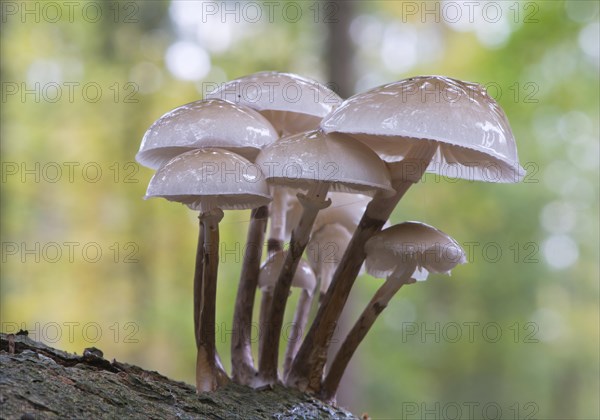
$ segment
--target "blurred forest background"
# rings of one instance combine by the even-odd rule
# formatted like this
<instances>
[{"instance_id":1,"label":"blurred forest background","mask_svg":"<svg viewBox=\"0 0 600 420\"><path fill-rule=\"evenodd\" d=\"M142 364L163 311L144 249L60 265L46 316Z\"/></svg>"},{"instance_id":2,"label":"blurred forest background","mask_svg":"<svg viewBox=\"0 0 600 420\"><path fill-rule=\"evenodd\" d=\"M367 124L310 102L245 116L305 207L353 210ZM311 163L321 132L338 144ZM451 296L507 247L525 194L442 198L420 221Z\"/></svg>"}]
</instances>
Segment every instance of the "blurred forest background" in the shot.
<instances>
[{"instance_id":1,"label":"blurred forest background","mask_svg":"<svg viewBox=\"0 0 600 420\"><path fill-rule=\"evenodd\" d=\"M403 289L384 313L355 356L339 403L359 414L366 411L374 418L497 418L599 419L599 37L599 3L595 1L452 1L274 2L111 1L107 2L1 2L1 238L2 246L0 318L3 333L27 328L33 338L81 354L84 347L97 346L107 357L136 364L193 384L195 357L192 326L192 279L196 238L196 214L179 205L162 200L142 200L151 171L133 162L142 136L151 123L170 109L201 98L206 90L233 78L264 70L290 71L329 83L343 96L414 75L441 74L486 85L510 119L527 176L522 183L497 185L430 176L411 189L393 215L391 221L417 220L432 224L456 238L468 252L469 264L456 268L451 278L432 276L427 282ZM228 212L221 225L223 241L217 309L217 345L228 368L230 327L249 211ZM364 274L357 282L346 318L352 323L381 282Z\"/></svg>"}]
</instances>

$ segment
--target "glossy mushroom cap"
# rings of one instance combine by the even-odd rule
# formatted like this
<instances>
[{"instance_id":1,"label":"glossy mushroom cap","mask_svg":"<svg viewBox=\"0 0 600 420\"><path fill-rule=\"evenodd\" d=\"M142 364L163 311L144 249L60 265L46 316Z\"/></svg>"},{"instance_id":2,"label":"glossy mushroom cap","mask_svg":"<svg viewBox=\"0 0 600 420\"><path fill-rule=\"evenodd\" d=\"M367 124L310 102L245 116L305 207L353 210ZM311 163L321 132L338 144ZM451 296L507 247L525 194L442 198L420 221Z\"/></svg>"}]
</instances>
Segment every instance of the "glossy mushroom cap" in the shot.
<instances>
[{"instance_id":1,"label":"glossy mushroom cap","mask_svg":"<svg viewBox=\"0 0 600 420\"><path fill-rule=\"evenodd\" d=\"M266 182L259 168L241 156L229 151L221 149L196 149L177 156L171 160L157 171L150 181L145 198L161 197L188 205L191 209L205 211L213 208L228 209L242 209L258 207L266 204L271 200Z\"/></svg>"},{"instance_id":2,"label":"glossy mushroom cap","mask_svg":"<svg viewBox=\"0 0 600 420\"><path fill-rule=\"evenodd\" d=\"M250 108L217 99L212 99L193 102L179 107L167 113L154 122L144 135L136 160L141 164L156 170L177 155L193 149L213 147L231 150L253 161L261 148L277 139L278 135L270 123L261 115Z\"/></svg>"},{"instance_id":3,"label":"glossy mushroom cap","mask_svg":"<svg viewBox=\"0 0 600 420\"><path fill-rule=\"evenodd\" d=\"M261 267L259 277L258 284L261 289L272 291L274 288L286 257L286 252L280 250L271 254L263 264ZM316 278L314 273L308 262L303 259L301 259L293 279L292 282L292 286L305 289L311 294L312 294L316 285Z\"/></svg>"},{"instance_id":4,"label":"glossy mushroom cap","mask_svg":"<svg viewBox=\"0 0 600 420\"><path fill-rule=\"evenodd\" d=\"M328 114L342 102L341 98L330 89L318 82L295 74L275 72L259 72L226 83L205 97L210 98L218 98L250 107L260 112L273 124L279 133L283 135L292 134L317 128L322 118Z\"/></svg>"},{"instance_id":5,"label":"glossy mushroom cap","mask_svg":"<svg viewBox=\"0 0 600 420\"><path fill-rule=\"evenodd\" d=\"M349 136L337 133L328 135L319 130L315 130L283 138L265 148L259 153L256 162L262 169L268 182L272 184L306 190L316 183L326 183L330 185L330 190L347 192L360 193L371 195L379 190L393 193L390 182L389 172L384 162L371 150L363 144Z\"/></svg>"},{"instance_id":6,"label":"glossy mushroom cap","mask_svg":"<svg viewBox=\"0 0 600 420\"><path fill-rule=\"evenodd\" d=\"M455 266L466 262L465 253L458 243L451 237L429 225L418 222L405 222L388 228L371 237L365 244L366 260L366 268L368 273L379 278L387 277L404 264L411 262L417 262L417 269L412 277L418 280L425 280L429 272L448 274Z\"/></svg>"},{"instance_id":7,"label":"glossy mushroom cap","mask_svg":"<svg viewBox=\"0 0 600 420\"><path fill-rule=\"evenodd\" d=\"M507 117L497 102L488 95L484 87L480 85L440 76L420 76L381 86L353 96L322 121L321 126L325 132L341 132L349 134L367 144L386 162L401 161L411 146L421 139L439 141L439 148L427 171L455 177L492 182L519 182L526 173L519 164L516 145Z\"/></svg>"}]
</instances>

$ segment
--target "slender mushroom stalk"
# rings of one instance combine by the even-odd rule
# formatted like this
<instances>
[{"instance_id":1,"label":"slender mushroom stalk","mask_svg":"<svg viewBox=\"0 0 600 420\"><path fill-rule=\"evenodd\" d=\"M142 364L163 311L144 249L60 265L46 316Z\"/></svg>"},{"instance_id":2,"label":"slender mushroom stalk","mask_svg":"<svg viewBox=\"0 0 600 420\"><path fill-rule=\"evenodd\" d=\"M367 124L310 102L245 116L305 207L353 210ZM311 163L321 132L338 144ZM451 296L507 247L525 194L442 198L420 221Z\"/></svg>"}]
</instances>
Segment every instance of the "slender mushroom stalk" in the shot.
<instances>
[{"instance_id":1,"label":"slender mushroom stalk","mask_svg":"<svg viewBox=\"0 0 600 420\"><path fill-rule=\"evenodd\" d=\"M255 295L258 281L262 251L268 215L268 206L262 206L252 210L248 231L246 251L243 261L239 286L236 299L233 322L234 328L238 328L232 336L231 352L232 364L232 380L237 383L247 385L251 383L256 374L252 353L251 341L252 325L252 317Z\"/></svg>"},{"instance_id":2,"label":"slender mushroom stalk","mask_svg":"<svg viewBox=\"0 0 600 420\"><path fill-rule=\"evenodd\" d=\"M200 341L200 318L202 307L203 286L202 282L203 278L204 248L204 231L203 224L199 215L199 230L196 255L194 277L193 293L194 327L194 331L196 346L198 348Z\"/></svg>"},{"instance_id":3,"label":"slender mushroom stalk","mask_svg":"<svg viewBox=\"0 0 600 420\"><path fill-rule=\"evenodd\" d=\"M307 321L313 294L316 284L315 274L309 264L305 260L301 260L293 277L292 287L301 289L301 294L296 309L290 332L288 346L286 350L286 356L289 356L290 362L300 342L301 337ZM271 321L269 320L271 304L273 299L273 291L277 281L280 272L286 258L287 251L277 251L269 256L261 268L259 279L259 286L262 292L260 320L260 329L261 333L265 331L267 324ZM265 344L265 335L261 334L259 342L259 355L263 355L263 347Z\"/></svg>"},{"instance_id":4,"label":"slender mushroom stalk","mask_svg":"<svg viewBox=\"0 0 600 420\"><path fill-rule=\"evenodd\" d=\"M200 216L201 223L203 224L204 238L203 288L202 299L202 307L200 317L200 326L199 343L197 355L197 365L196 384L198 392L209 392L224 384L225 373L220 371L218 366L215 339L215 326L216 300L218 269L219 230L218 226L224 215L221 209L215 208L207 210L203 210Z\"/></svg>"},{"instance_id":5,"label":"slender mushroom stalk","mask_svg":"<svg viewBox=\"0 0 600 420\"><path fill-rule=\"evenodd\" d=\"M331 200L326 199L327 191L329 186L325 184L310 188L308 195L298 194L298 198L305 209L297 227L292 233L290 246L276 284L269 312L269 319L266 323L264 334L265 343L262 347L259 359L259 372L261 379L267 383L274 383L278 380L277 373L277 364L279 348L279 337L281 332L287 300L294 275L307 244L312 226L318 212L331 204Z\"/></svg>"},{"instance_id":6,"label":"slender mushroom stalk","mask_svg":"<svg viewBox=\"0 0 600 420\"><path fill-rule=\"evenodd\" d=\"M274 288L278 274L285 258L285 252L281 250L270 253L267 259L263 264L260 269L258 280L258 286L261 290L261 300L259 320L259 341L258 345L259 363L260 366L260 358L263 352L263 348L265 341L265 333L269 319L270 309L272 301Z\"/></svg>"},{"instance_id":7,"label":"slender mushroom stalk","mask_svg":"<svg viewBox=\"0 0 600 420\"><path fill-rule=\"evenodd\" d=\"M417 280L425 280L429 272L449 274L455 266L466 262L464 251L456 241L444 233L426 224L415 222L407 222L390 227L372 237L365 245L367 271L377 277L387 277L385 282L377 291L345 339L334 359L322 385L320 397L326 401L332 401L344 372L352 356L381 312L385 309L391 299L403 285L413 283Z\"/></svg>"},{"instance_id":8,"label":"slender mushroom stalk","mask_svg":"<svg viewBox=\"0 0 600 420\"><path fill-rule=\"evenodd\" d=\"M290 248L275 287L265 339L259 361L259 376L264 383L275 383L278 379L277 373L279 341L288 294L297 265L306 247L313 224L319 210L329 206L331 202L326 196L329 189L360 193L373 193L373 191L385 191L391 193L388 170L380 159L367 147L347 135L326 135L320 131L311 131L282 139L264 148L255 161L262 167L268 182L272 185L282 185L307 190L308 194L297 194L304 211L297 227L292 231ZM289 171L290 167L296 168L292 176Z\"/></svg>"},{"instance_id":9,"label":"slender mushroom stalk","mask_svg":"<svg viewBox=\"0 0 600 420\"><path fill-rule=\"evenodd\" d=\"M283 373L284 379L287 375L294 357L301 343L302 336L308 321L308 317L310 312L312 301L314 294L314 283L312 288L308 287L304 287L301 289L299 298L293 320L292 322L290 335L284 358Z\"/></svg>"},{"instance_id":10,"label":"slender mushroom stalk","mask_svg":"<svg viewBox=\"0 0 600 420\"><path fill-rule=\"evenodd\" d=\"M272 186L271 189L273 200L270 205L270 214L271 218L270 223L270 233L268 243L268 250L270 253L279 251L283 249L286 220L286 216L289 197L285 188L278 186Z\"/></svg>"},{"instance_id":11,"label":"slender mushroom stalk","mask_svg":"<svg viewBox=\"0 0 600 420\"><path fill-rule=\"evenodd\" d=\"M491 182L518 182L526 173L519 165L515 141L506 116L500 107L480 85L438 76L422 76L388 84L351 97L322 121L321 128L328 133L345 133L367 145L389 164L393 186L397 192L394 197L376 197L369 205L332 280L331 286L295 359L287 384L303 390L318 392L330 338L365 256L362 246L371 236L379 231L408 188L419 180L425 170L461 178Z\"/></svg>"},{"instance_id":12,"label":"slender mushroom stalk","mask_svg":"<svg viewBox=\"0 0 600 420\"><path fill-rule=\"evenodd\" d=\"M341 345L331 364L322 386L320 397L323 401L328 401L333 402L336 392L347 366L356 350L381 312L385 309L393 296L403 285L415 282L411 277L416 267L416 263L397 268L386 280L384 284L379 288Z\"/></svg>"},{"instance_id":13,"label":"slender mushroom stalk","mask_svg":"<svg viewBox=\"0 0 600 420\"><path fill-rule=\"evenodd\" d=\"M259 320L259 341L258 345L259 363L260 367L260 359L263 353L263 349L265 342L265 331L267 330L267 326L269 322L270 309L273 297L273 286L261 288L261 300Z\"/></svg>"},{"instance_id":14,"label":"slender mushroom stalk","mask_svg":"<svg viewBox=\"0 0 600 420\"><path fill-rule=\"evenodd\" d=\"M177 156L159 169L149 183L146 197L161 197L188 205L192 209L201 211L200 218L203 232L202 297L195 296L194 317L199 313L199 324L197 335L197 348L196 379L198 392L212 391L227 382L228 379L221 365L215 346L215 313L218 264L219 233L218 225L223 216L223 209L240 209L264 206L269 202L268 187L261 174L251 175L247 168L253 165L248 160L237 154L221 149L196 149ZM198 292L199 271L195 275L195 291ZM199 270L200 266L197 260L196 266Z\"/></svg>"},{"instance_id":15,"label":"slender mushroom stalk","mask_svg":"<svg viewBox=\"0 0 600 420\"><path fill-rule=\"evenodd\" d=\"M344 220L343 216L336 219L341 223L327 223L322 226L311 235L311 240L309 246L308 258L318 276L319 282L319 287L318 304L322 303L323 299L326 294L336 269L346 249L351 238L351 234L345 226L341 224ZM348 312L340 318L340 327L335 329L332 338L333 345L329 348L328 355L328 359L334 355L343 339L342 332L344 326L349 324L348 317ZM338 216L342 216L349 208L343 208L336 212ZM358 220L354 223L350 223L350 228L354 231ZM318 308L318 305L314 309L313 315Z\"/></svg>"}]
</instances>

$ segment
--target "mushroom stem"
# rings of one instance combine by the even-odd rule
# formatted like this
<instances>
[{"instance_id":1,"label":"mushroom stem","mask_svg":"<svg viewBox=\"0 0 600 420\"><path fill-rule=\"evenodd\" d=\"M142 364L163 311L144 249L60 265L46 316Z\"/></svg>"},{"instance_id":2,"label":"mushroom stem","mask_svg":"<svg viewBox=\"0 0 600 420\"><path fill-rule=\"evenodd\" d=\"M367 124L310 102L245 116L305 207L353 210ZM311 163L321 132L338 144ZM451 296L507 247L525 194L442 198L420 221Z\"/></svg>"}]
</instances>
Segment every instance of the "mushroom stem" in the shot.
<instances>
[{"instance_id":1,"label":"mushroom stem","mask_svg":"<svg viewBox=\"0 0 600 420\"><path fill-rule=\"evenodd\" d=\"M381 312L385 309L391 299L403 285L415 282L411 277L416 267L416 262L411 262L398 269L388 277L384 283L377 291L343 342L334 358L330 368L323 382L320 394L320 398L324 401L332 401L335 397L337 389L348 364L356 350Z\"/></svg>"},{"instance_id":2,"label":"mushroom stem","mask_svg":"<svg viewBox=\"0 0 600 420\"><path fill-rule=\"evenodd\" d=\"M291 327L291 331L284 359L283 375L284 379L287 375L291 366L293 359L300 345L304 330L307 323L312 301L313 291L311 290L302 289L297 305Z\"/></svg>"},{"instance_id":3,"label":"mushroom stem","mask_svg":"<svg viewBox=\"0 0 600 420\"><path fill-rule=\"evenodd\" d=\"M267 325L269 321L269 313L272 301L273 295L273 289L270 287L263 287L262 290L261 304L260 308L259 325L259 346L258 350L259 358L259 366L260 364L261 358L263 351L266 333Z\"/></svg>"},{"instance_id":4,"label":"mushroom stem","mask_svg":"<svg viewBox=\"0 0 600 420\"><path fill-rule=\"evenodd\" d=\"M409 188L420 179L436 151L438 146L434 142L419 140L409 151L404 160L398 163L394 173L398 175L392 179L392 187L397 191L394 196L388 197L378 192L368 205L336 270L327 292L320 306L316 316L295 358L286 382L288 386L293 386L303 391L318 392L321 384L323 368L326 362L329 341L335 329L352 287L366 256L364 249L364 245L369 238L381 230L383 226L400 200Z\"/></svg>"},{"instance_id":5,"label":"mushroom stem","mask_svg":"<svg viewBox=\"0 0 600 420\"><path fill-rule=\"evenodd\" d=\"M270 204L270 230L268 244L268 249L269 253L275 252L283 249L285 234L286 216L287 192L282 188L278 186L272 186L271 189L272 201Z\"/></svg>"},{"instance_id":6,"label":"mushroom stem","mask_svg":"<svg viewBox=\"0 0 600 420\"><path fill-rule=\"evenodd\" d=\"M193 290L194 330L195 340L197 350L200 342L200 331L199 329L202 306L202 297L203 287L202 283L203 271L204 249L203 243L204 239L204 227L199 215L199 230L195 265Z\"/></svg>"},{"instance_id":7,"label":"mushroom stem","mask_svg":"<svg viewBox=\"0 0 600 420\"><path fill-rule=\"evenodd\" d=\"M264 344L259 359L259 375L265 383L273 384L278 380L277 373L279 346L279 339L282 327L285 309L291 286L292 280L303 253L307 245L312 227L319 210L327 207L331 204L331 200L326 198L329 187L328 183L320 182L314 184L309 190L306 196L300 192L297 196L304 209L298 225L292 232L289 249L274 290L272 303L269 314L269 321L266 325Z\"/></svg>"},{"instance_id":8,"label":"mushroom stem","mask_svg":"<svg viewBox=\"0 0 600 420\"><path fill-rule=\"evenodd\" d=\"M207 392L215 390L218 386L226 382L226 375L220 366L215 344L215 319L218 264L219 230L218 225L223 216L223 211L217 208L202 213L200 219L204 226L204 252L202 301L200 314L199 337L196 370L196 378L197 392Z\"/></svg>"},{"instance_id":9,"label":"mushroom stem","mask_svg":"<svg viewBox=\"0 0 600 420\"><path fill-rule=\"evenodd\" d=\"M335 267L323 267L320 271L318 270L317 280L318 282L315 292L318 298L313 301L313 306L319 307L323 301L326 291L330 284L325 285L331 278L333 274L332 269L335 270Z\"/></svg>"},{"instance_id":10,"label":"mushroom stem","mask_svg":"<svg viewBox=\"0 0 600 420\"><path fill-rule=\"evenodd\" d=\"M268 218L268 206L262 206L252 210L248 231L246 251L243 262L234 311L231 347L232 377L234 382L245 385L249 385L256 373L253 360L251 342L252 316L262 254L264 237Z\"/></svg>"}]
</instances>

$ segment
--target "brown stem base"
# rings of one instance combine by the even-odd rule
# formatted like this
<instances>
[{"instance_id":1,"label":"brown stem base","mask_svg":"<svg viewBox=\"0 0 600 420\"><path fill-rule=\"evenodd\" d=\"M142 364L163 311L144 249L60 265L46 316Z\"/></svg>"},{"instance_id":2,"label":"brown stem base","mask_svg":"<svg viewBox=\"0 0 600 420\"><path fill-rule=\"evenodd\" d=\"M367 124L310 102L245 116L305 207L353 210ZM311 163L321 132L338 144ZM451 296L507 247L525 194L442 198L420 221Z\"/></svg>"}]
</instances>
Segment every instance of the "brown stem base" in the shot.
<instances>
[{"instance_id":1,"label":"brown stem base","mask_svg":"<svg viewBox=\"0 0 600 420\"><path fill-rule=\"evenodd\" d=\"M302 336L307 323L310 310L313 298L313 291L302 290L298 301L297 306L292 323L292 328L284 359L283 374L284 379L287 377L294 357L301 343Z\"/></svg>"},{"instance_id":2,"label":"brown stem base","mask_svg":"<svg viewBox=\"0 0 600 420\"><path fill-rule=\"evenodd\" d=\"M204 213L200 216L201 222L204 226L204 251L203 274L203 288L199 330L199 335L196 370L197 392L206 392L213 391L225 381L227 376L220 366L215 344L215 321L218 263L219 232L218 225L223 216L223 212L218 208Z\"/></svg>"},{"instance_id":3,"label":"brown stem base","mask_svg":"<svg viewBox=\"0 0 600 420\"><path fill-rule=\"evenodd\" d=\"M200 318L202 307L202 301L203 287L202 282L203 272L204 250L203 241L204 243L204 228L202 223L199 219L199 231L195 264L193 294L194 325L194 330L196 346L198 348L200 340L200 331L199 327L200 323Z\"/></svg>"},{"instance_id":4,"label":"brown stem base","mask_svg":"<svg viewBox=\"0 0 600 420\"><path fill-rule=\"evenodd\" d=\"M243 262L234 311L231 347L232 378L234 382L245 385L249 385L255 377L256 373L252 356L251 339L252 318L255 296L257 287L264 240L268 216L268 206L262 206L252 210L248 231L246 251Z\"/></svg>"}]
</instances>

